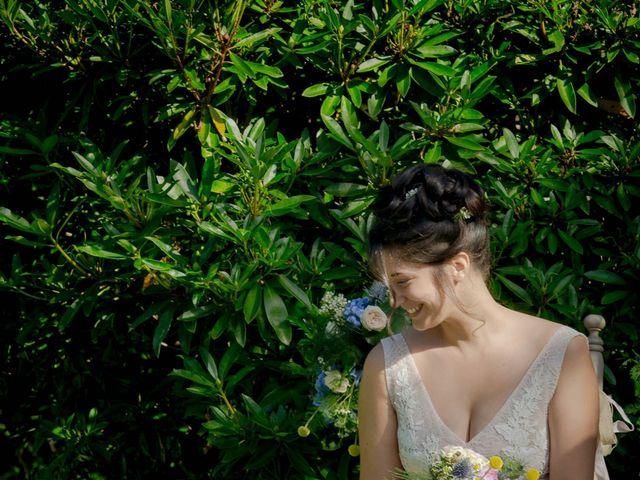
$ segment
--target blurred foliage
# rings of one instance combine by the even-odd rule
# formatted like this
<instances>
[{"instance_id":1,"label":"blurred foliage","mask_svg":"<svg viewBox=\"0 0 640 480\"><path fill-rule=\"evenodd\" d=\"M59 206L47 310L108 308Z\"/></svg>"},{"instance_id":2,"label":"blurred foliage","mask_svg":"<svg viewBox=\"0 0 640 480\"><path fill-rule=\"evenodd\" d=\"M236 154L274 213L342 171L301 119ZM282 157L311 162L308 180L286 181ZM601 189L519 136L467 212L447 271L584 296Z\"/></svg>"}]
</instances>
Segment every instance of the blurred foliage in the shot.
<instances>
[{"instance_id":1,"label":"blurred foliage","mask_svg":"<svg viewBox=\"0 0 640 480\"><path fill-rule=\"evenodd\" d=\"M640 410L637 312L640 254L640 142L635 116L640 77L639 15L634 1L387 0L347 1L68 0L64 2L0 0L0 82L3 98L0 122L0 300L3 365L0 381L1 478L147 478L161 474L177 478L352 479L358 463L346 450L356 439L341 439L330 425L307 422L316 412L311 400L325 325L319 321L318 302L326 290L357 296L367 284L364 245L373 195L396 171L416 162L443 163L478 174L493 206L493 292L505 304L582 329L581 320L588 312L606 316L606 388L637 420ZM632 452L638 449L637 433L625 436L608 461L613 477L637 471ZM369 345L353 343L347 356L360 363ZM298 436L300 425L311 425L309 436Z\"/></svg>"}]
</instances>

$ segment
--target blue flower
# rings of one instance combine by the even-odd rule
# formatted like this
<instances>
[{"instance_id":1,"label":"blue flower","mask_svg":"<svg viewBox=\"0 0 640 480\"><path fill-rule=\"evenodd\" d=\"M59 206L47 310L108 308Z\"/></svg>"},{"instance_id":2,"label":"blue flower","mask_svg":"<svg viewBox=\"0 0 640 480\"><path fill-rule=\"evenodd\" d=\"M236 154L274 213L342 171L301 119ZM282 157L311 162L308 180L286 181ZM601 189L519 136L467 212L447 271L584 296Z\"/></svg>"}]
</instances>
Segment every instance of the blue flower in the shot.
<instances>
[{"instance_id":1,"label":"blue flower","mask_svg":"<svg viewBox=\"0 0 640 480\"><path fill-rule=\"evenodd\" d=\"M354 384L357 387L359 385L362 375L362 371L360 370L353 369L352 371L351 369L350 375L353 380Z\"/></svg>"},{"instance_id":2,"label":"blue flower","mask_svg":"<svg viewBox=\"0 0 640 480\"><path fill-rule=\"evenodd\" d=\"M352 300L348 303L344 309L343 314L344 317L347 322L351 323L354 327L359 328L361 327L361 316L365 309L369 304L369 299L366 297L362 298L357 298Z\"/></svg>"},{"instance_id":3,"label":"blue flower","mask_svg":"<svg viewBox=\"0 0 640 480\"><path fill-rule=\"evenodd\" d=\"M379 281L375 281L367 290L367 295L371 300L373 304L379 305L383 304L387 301L388 297L388 290L385 284Z\"/></svg>"},{"instance_id":4,"label":"blue flower","mask_svg":"<svg viewBox=\"0 0 640 480\"><path fill-rule=\"evenodd\" d=\"M464 458L458 462L453 466L452 473L454 478L466 479L471 477L473 473L473 470L470 463L468 459Z\"/></svg>"},{"instance_id":5,"label":"blue flower","mask_svg":"<svg viewBox=\"0 0 640 480\"><path fill-rule=\"evenodd\" d=\"M326 396L327 394L331 393L329 388L326 386L325 381L326 374L322 370L316 379L315 386L315 393L314 398L312 403L316 407L320 405L322 401Z\"/></svg>"}]
</instances>

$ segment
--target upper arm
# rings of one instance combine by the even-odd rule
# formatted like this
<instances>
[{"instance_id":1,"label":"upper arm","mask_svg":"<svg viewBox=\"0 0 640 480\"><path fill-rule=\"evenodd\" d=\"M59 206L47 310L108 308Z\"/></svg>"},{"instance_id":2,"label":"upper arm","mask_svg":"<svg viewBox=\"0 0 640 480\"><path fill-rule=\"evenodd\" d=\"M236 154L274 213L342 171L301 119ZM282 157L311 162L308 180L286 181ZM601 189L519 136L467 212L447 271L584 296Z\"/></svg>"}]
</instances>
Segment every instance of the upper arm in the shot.
<instances>
[{"instance_id":1,"label":"upper arm","mask_svg":"<svg viewBox=\"0 0 640 480\"><path fill-rule=\"evenodd\" d=\"M550 404L549 411L550 455L550 480L593 480L595 451L598 439L599 394L597 381L585 337L577 336L570 341L566 351L556 390Z\"/></svg>"},{"instance_id":2,"label":"upper arm","mask_svg":"<svg viewBox=\"0 0 640 480\"><path fill-rule=\"evenodd\" d=\"M365 362L360 388L359 399L359 423L361 479L372 480L391 478L392 472L401 467L398 451L397 436L397 423L395 413L389 399L386 383L382 345L378 344L370 353Z\"/></svg>"}]
</instances>

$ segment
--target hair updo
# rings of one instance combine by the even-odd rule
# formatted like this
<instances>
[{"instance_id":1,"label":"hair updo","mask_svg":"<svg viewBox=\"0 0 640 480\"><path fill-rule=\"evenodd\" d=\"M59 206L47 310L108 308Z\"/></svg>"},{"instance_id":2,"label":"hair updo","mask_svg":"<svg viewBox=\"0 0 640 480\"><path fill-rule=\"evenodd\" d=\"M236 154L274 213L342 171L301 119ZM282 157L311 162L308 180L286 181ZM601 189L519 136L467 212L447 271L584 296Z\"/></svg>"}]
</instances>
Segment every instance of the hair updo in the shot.
<instances>
[{"instance_id":1,"label":"hair updo","mask_svg":"<svg viewBox=\"0 0 640 480\"><path fill-rule=\"evenodd\" d=\"M381 262L382 250L391 249L405 261L424 264L436 264L451 258L460 252L466 252L486 278L490 262L488 234L486 217L488 208L483 189L468 175L458 170L444 168L438 165L427 165L422 164L411 167L393 179L391 185L382 188L373 206L375 218L369 237L369 256L374 273L381 279L383 272Z\"/></svg>"}]
</instances>

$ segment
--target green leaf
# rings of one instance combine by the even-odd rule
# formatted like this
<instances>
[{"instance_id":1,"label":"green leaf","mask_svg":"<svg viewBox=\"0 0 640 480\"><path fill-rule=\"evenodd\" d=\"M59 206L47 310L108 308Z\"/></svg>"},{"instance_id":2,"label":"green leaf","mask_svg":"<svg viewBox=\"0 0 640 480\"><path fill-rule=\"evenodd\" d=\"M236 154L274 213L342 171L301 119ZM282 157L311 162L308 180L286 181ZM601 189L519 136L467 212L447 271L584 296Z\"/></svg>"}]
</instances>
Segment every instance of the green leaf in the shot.
<instances>
[{"instance_id":1,"label":"green leaf","mask_svg":"<svg viewBox=\"0 0 640 480\"><path fill-rule=\"evenodd\" d=\"M402 98L406 97L410 87L411 83L411 79L409 69L403 66L403 68L399 68L398 72L396 76L396 85L399 93Z\"/></svg>"},{"instance_id":2,"label":"green leaf","mask_svg":"<svg viewBox=\"0 0 640 480\"><path fill-rule=\"evenodd\" d=\"M26 232L31 233L35 233L32 228L30 223L24 218L20 216L15 214L8 209L4 207L0 207L0 221L5 223L16 229Z\"/></svg>"},{"instance_id":3,"label":"green leaf","mask_svg":"<svg viewBox=\"0 0 640 480\"><path fill-rule=\"evenodd\" d=\"M241 321L235 321L231 326L231 330L238 345L244 347L246 343L246 335L247 331L246 327L246 323Z\"/></svg>"},{"instance_id":4,"label":"green leaf","mask_svg":"<svg viewBox=\"0 0 640 480\"><path fill-rule=\"evenodd\" d=\"M262 291L259 285L255 284L246 294L245 300L243 306L243 311L245 322L249 323L255 318L259 311L260 307L262 303Z\"/></svg>"},{"instance_id":5,"label":"green leaf","mask_svg":"<svg viewBox=\"0 0 640 480\"><path fill-rule=\"evenodd\" d=\"M153 243L164 253L175 260L180 261L184 260L181 254L171 246L157 238L152 236L146 236L145 238Z\"/></svg>"},{"instance_id":6,"label":"green leaf","mask_svg":"<svg viewBox=\"0 0 640 480\"><path fill-rule=\"evenodd\" d=\"M346 134L341 125L333 118L327 115L321 114L321 118L329 130L333 135L335 139L345 146L353 150L354 148L352 142Z\"/></svg>"},{"instance_id":7,"label":"green leaf","mask_svg":"<svg viewBox=\"0 0 640 480\"><path fill-rule=\"evenodd\" d=\"M257 44L271 37L275 34L282 30L281 28L270 28L254 33L240 39L235 43L234 47L236 48L253 47Z\"/></svg>"},{"instance_id":8,"label":"green leaf","mask_svg":"<svg viewBox=\"0 0 640 480\"><path fill-rule=\"evenodd\" d=\"M78 162L81 166L83 168L88 172L94 175L99 175L100 173L93 164L93 163L86 158L80 154L76 152L72 152L72 153Z\"/></svg>"},{"instance_id":9,"label":"green leaf","mask_svg":"<svg viewBox=\"0 0 640 480\"><path fill-rule=\"evenodd\" d=\"M500 281L502 283L513 293L519 298L524 301L527 305L531 305L533 303L531 297L527 291L512 281L501 275L497 275L497 277Z\"/></svg>"},{"instance_id":10,"label":"green leaf","mask_svg":"<svg viewBox=\"0 0 640 480\"><path fill-rule=\"evenodd\" d=\"M557 233L567 246L568 246L574 251L579 254L583 254L584 252L582 245L577 240L572 237L566 232L560 229L558 229Z\"/></svg>"},{"instance_id":11,"label":"green leaf","mask_svg":"<svg viewBox=\"0 0 640 480\"><path fill-rule=\"evenodd\" d=\"M576 112L576 94L573 85L570 81L558 78L557 81L557 89L560 96L562 100L569 110L570 111L575 114Z\"/></svg>"},{"instance_id":12,"label":"green leaf","mask_svg":"<svg viewBox=\"0 0 640 480\"><path fill-rule=\"evenodd\" d=\"M564 144L563 140L562 135L559 130L555 125L551 124L550 128L552 133L552 135L556 142L558 147L563 148L564 148Z\"/></svg>"},{"instance_id":13,"label":"green leaf","mask_svg":"<svg viewBox=\"0 0 640 480\"><path fill-rule=\"evenodd\" d=\"M621 76L617 75L614 78L614 85L622 106L628 115L632 118L634 118L636 109L635 98L631 85L628 79L623 79Z\"/></svg>"},{"instance_id":14,"label":"green leaf","mask_svg":"<svg viewBox=\"0 0 640 480\"><path fill-rule=\"evenodd\" d=\"M255 73L253 69L251 64L232 52L230 52L229 57L234 66L238 69L238 73L242 76L251 78L255 76Z\"/></svg>"},{"instance_id":15,"label":"green leaf","mask_svg":"<svg viewBox=\"0 0 640 480\"><path fill-rule=\"evenodd\" d=\"M513 133L507 128L503 128L503 134L509 151L513 159L518 159L520 154L520 148L516 139Z\"/></svg>"},{"instance_id":16,"label":"green leaf","mask_svg":"<svg viewBox=\"0 0 640 480\"><path fill-rule=\"evenodd\" d=\"M412 62L417 66L428 71L436 76L440 76L449 77L453 76L457 73L455 69L449 66L434 62Z\"/></svg>"},{"instance_id":17,"label":"green leaf","mask_svg":"<svg viewBox=\"0 0 640 480\"><path fill-rule=\"evenodd\" d=\"M383 120L380 125L379 132L378 143L379 147L382 152L386 152L388 150L389 134L389 128L387 123Z\"/></svg>"},{"instance_id":18,"label":"green leaf","mask_svg":"<svg viewBox=\"0 0 640 480\"><path fill-rule=\"evenodd\" d=\"M302 203L317 199L313 196L309 195L298 195L286 198L279 201L274 204L269 208L268 213L271 216L279 216L284 215L291 212L297 208L302 204Z\"/></svg>"},{"instance_id":19,"label":"green leaf","mask_svg":"<svg viewBox=\"0 0 640 480\"><path fill-rule=\"evenodd\" d=\"M292 336L292 331L291 326L288 321L288 313L285 305L279 294L273 289L267 285L264 290L264 294L263 303L266 315L269 322L281 343L287 345L291 342Z\"/></svg>"},{"instance_id":20,"label":"green leaf","mask_svg":"<svg viewBox=\"0 0 640 480\"><path fill-rule=\"evenodd\" d=\"M283 274L279 274L277 278L281 286L301 302L308 308L311 308L311 303L306 293L296 284Z\"/></svg>"},{"instance_id":21,"label":"green leaf","mask_svg":"<svg viewBox=\"0 0 640 480\"><path fill-rule=\"evenodd\" d=\"M448 56L452 55L456 53L456 49L450 46L442 45L424 45L417 48L417 50L422 58L435 58Z\"/></svg>"},{"instance_id":22,"label":"green leaf","mask_svg":"<svg viewBox=\"0 0 640 480\"><path fill-rule=\"evenodd\" d=\"M199 369L194 370L180 369L176 369L171 372L170 375L180 377L195 383L202 385L211 387L215 387L215 385L208 376L205 376L203 371L201 367L197 368Z\"/></svg>"},{"instance_id":23,"label":"green leaf","mask_svg":"<svg viewBox=\"0 0 640 480\"><path fill-rule=\"evenodd\" d=\"M140 258L141 262L148 267L153 270L168 272L168 271L173 270L173 266L170 264L152 259L144 258Z\"/></svg>"},{"instance_id":24,"label":"green leaf","mask_svg":"<svg viewBox=\"0 0 640 480\"><path fill-rule=\"evenodd\" d=\"M172 135L173 140L179 139L186 131L190 124L196 112L196 108L191 108L185 115L173 132Z\"/></svg>"},{"instance_id":25,"label":"green leaf","mask_svg":"<svg viewBox=\"0 0 640 480\"><path fill-rule=\"evenodd\" d=\"M173 318L173 310L165 310L160 316L158 324L155 329L152 341L152 346L156 357L160 357L160 349L164 340L170 329Z\"/></svg>"},{"instance_id":26,"label":"green leaf","mask_svg":"<svg viewBox=\"0 0 640 480\"><path fill-rule=\"evenodd\" d=\"M205 232L215 236L220 237L226 240L234 242L235 238L222 230L222 229L216 226L209 222L203 221L198 224L198 227Z\"/></svg>"},{"instance_id":27,"label":"green leaf","mask_svg":"<svg viewBox=\"0 0 640 480\"><path fill-rule=\"evenodd\" d=\"M359 66L357 71L360 73L364 73L381 67L387 64L392 60L392 56L386 56L384 57L372 58L361 63Z\"/></svg>"},{"instance_id":28,"label":"green leaf","mask_svg":"<svg viewBox=\"0 0 640 480\"><path fill-rule=\"evenodd\" d=\"M463 136L459 137L455 136L445 136L445 139L455 146L461 147L468 150L476 151L480 151L486 148L473 139L468 136Z\"/></svg>"},{"instance_id":29,"label":"green leaf","mask_svg":"<svg viewBox=\"0 0 640 480\"><path fill-rule=\"evenodd\" d=\"M628 284L626 280L617 274L609 271L603 270L593 270L585 272L585 276L591 280L607 284L610 284L624 286Z\"/></svg>"},{"instance_id":30,"label":"green leaf","mask_svg":"<svg viewBox=\"0 0 640 480\"><path fill-rule=\"evenodd\" d=\"M328 186L325 190L326 193L337 196L341 197L356 196L360 195L366 191L366 187L360 184L352 183L348 183L334 183Z\"/></svg>"},{"instance_id":31,"label":"green leaf","mask_svg":"<svg viewBox=\"0 0 640 480\"><path fill-rule=\"evenodd\" d=\"M219 377L218 375L218 371L215 360L207 349L203 345L199 350L200 355L204 362L206 368L208 372L214 380L214 381L218 381Z\"/></svg>"},{"instance_id":32,"label":"green leaf","mask_svg":"<svg viewBox=\"0 0 640 480\"><path fill-rule=\"evenodd\" d=\"M222 357L219 363L219 377L223 379L226 378L231 368L236 362L242 352L242 348L237 345L232 344L225 352Z\"/></svg>"},{"instance_id":33,"label":"green leaf","mask_svg":"<svg viewBox=\"0 0 640 480\"><path fill-rule=\"evenodd\" d=\"M125 255L115 252L107 250L97 244L84 244L75 248L79 251L95 257L113 260L125 260L129 258Z\"/></svg>"},{"instance_id":34,"label":"green leaf","mask_svg":"<svg viewBox=\"0 0 640 480\"><path fill-rule=\"evenodd\" d=\"M322 83L316 84L311 86L307 88L302 92L302 96L310 98L319 96L324 95L332 88L332 85L328 83Z\"/></svg>"},{"instance_id":35,"label":"green leaf","mask_svg":"<svg viewBox=\"0 0 640 480\"><path fill-rule=\"evenodd\" d=\"M212 304L204 306L194 307L184 312L177 317L177 321L189 322L203 317L208 316L215 312L218 307L216 304Z\"/></svg>"},{"instance_id":36,"label":"green leaf","mask_svg":"<svg viewBox=\"0 0 640 480\"><path fill-rule=\"evenodd\" d=\"M598 99L595 93L587 83L585 83L577 91L578 95L594 107L598 107Z\"/></svg>"},{"instance_id":37,"label":"green leaf","mask_svg":"<svg viewBox=\"0 0 640 480\"><path fill-rule=\"evenodd\" d=\"M547 243L548 249L549 251L552 255L556 253L558 245L558 239L556 235L552 232L548 235L547 239Z\"/></svg>"},{"instance_id":38,"label":"green leaf","mask_svg":"<svg viewBox=\"0 0 640 480\"><path fill-rule=\"evenodd\" d=\"M171 309L171 300L165 300L157 303L153 304L148 308L132 322L128 330L131 331L154 316L159 314L164 311Z\"/></svg>"},{"instance_id":39,"label":"green leaf","mask_svg":"<svg viewBox=\"0 0 640 480\"><path fill-rule=\"evenodd\" d=\"M14 148L0 145L0 153L12 155L17 155L21 156L26 155L34 155L38 154L38 152L31 150L18 148Z\"/></svg>"},{"instance_id":40,"label":"green leaf","mask_svg":"<svg viewBox=\"0 0 640 480\"><path fill-rule=\"evenodd\" d=\"M608 292L602 297L601 302L603 305L607 305L612 304L630 297L631 293L625 290L616 290L618 291Z\"/></svg>"}]
</instances>

